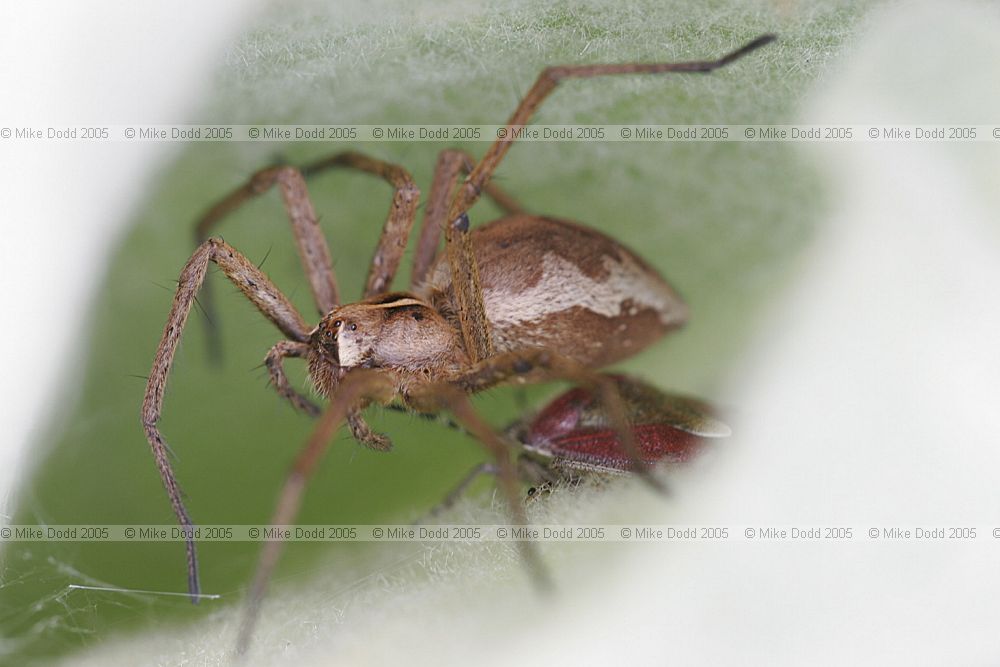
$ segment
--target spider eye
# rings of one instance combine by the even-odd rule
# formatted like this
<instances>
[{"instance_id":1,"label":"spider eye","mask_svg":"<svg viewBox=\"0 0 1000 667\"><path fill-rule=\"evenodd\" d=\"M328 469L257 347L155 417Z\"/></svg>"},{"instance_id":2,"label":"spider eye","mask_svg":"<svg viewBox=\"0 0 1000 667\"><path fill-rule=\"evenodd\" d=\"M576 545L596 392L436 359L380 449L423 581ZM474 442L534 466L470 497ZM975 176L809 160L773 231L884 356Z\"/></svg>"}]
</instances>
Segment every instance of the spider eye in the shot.
<instances>
[{"instance_id":1,"label":"spider eye","mask_svg":"<svg viewBox=\"0 0 1000 667\"><path fill-rule=\"evenodd\" d=\"M352 331L357 330L357 324L352 323L350 326L350 328Z\"/></svg>"},{"instance_id":2,"label":"spider eye","mask_svg":"<svg viewBox=\"0 0 1000 667\"><path fill-rule=\"evenodd\" d=\"M334 327L339 327L342 325L342 321L340 320L336 320L333 324Z\"/></svg>"},{"instance_id":3,"label":"spider eye","mask_svg":"<svg viewBox=\"0 0 1000 667\"><path fill-rule=\"evenodd\" d=\"M333 334L332 333L329 329L325 331L325 335L327 338L331 338Z\"/></svg>"}]
</instances>

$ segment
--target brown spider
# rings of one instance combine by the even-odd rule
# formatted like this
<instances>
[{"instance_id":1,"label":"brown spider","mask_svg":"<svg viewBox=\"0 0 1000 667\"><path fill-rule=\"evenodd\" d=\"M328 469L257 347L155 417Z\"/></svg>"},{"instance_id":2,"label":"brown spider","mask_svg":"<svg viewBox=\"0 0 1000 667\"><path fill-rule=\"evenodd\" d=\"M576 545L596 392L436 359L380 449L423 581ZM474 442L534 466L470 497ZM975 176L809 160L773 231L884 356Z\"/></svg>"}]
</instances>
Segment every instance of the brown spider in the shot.
<instances>
[{"instance_id":1,"label":"brown spider","mask_svg":"<svg viewBox=\"0 0 1000 667\"><path fill-rule=\"evenodd\" d=\"M613 380L594 370L635 354L686 320L687 307L655 270L613 239L576 223L525 214L515 202L489 183L516 134L562 79L633 73L707 72L726 65L775 39L765 34L718 60L674 63L561 66L545 68L507 122L506 129L477 164L463 152L445 149L439 156L414 259L410 292L389 292L416 216L419 191L406 169L357 153L345 152L300 169L288 166L264 169L209 210L197 227L200 239L227 213L276 184L281 191L311 290L323 319L311 328L277 287L247 258L219 238L204 239L184 267L148 381L141 414L144 430L179 524L189 530L193 528L169 461L168 448L157 426L169 371L187 318L212 261L286 337L268 351L265 362L275 389L298 409L315 416L320 410L291 387L281 365L287 357L305 358L314 387L329 402L309 440L293 464L271 521L275 526L293 523L307 481L342 421L360 443L378 450L390 449L388 438L371 430L360 413L368 404L400 402L405 408L425 415L447 410L492 453L514 522L527 522L517 494L517 473L506 443L474 412L467 395L511 380L530 383L562 378L597 390L634 469L648 473L627 423L628 414ZM306 188L306 178L336 166L355 169L381 177L396 189L360 302L342 305L327 246ZM266 542L252 586L239 646L247 646L255 613L280 552L280 542ZM485 190L509 215L469 232L468 211ZM194 602L200 596L194 539L186 541L189 592ZM527 564L536 562L530 543L521 543ZM446 252L437 254L443 231ZM469 174L458 186L463 169Z\"/></svg>"}]
</instances>

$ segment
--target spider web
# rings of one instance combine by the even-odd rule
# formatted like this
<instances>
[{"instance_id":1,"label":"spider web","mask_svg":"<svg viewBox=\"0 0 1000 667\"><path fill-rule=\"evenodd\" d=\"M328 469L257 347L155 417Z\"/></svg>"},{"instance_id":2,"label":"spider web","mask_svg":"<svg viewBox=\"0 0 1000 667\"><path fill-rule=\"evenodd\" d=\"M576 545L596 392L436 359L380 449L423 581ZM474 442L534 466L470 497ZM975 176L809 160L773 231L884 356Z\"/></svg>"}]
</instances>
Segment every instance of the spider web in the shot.
<instances>
[{"instance_id":1,"label":"spider web","mask_svg":"<svg viewBox=\"0 0 1000 667\"><path fill-rule=\"evenodd\" d=\"M48 659L59 653L76 650L99 643L109 633L129 625L148 625L190 605L185 592L138 590L92 575L81 562L87 562L84 553L90 543L45 541L10 543L2 555L0 570L0 664L16 658L18 665L27 660ZM206 595L209 601L232 596ZM34 524L44 528L46 523L39 519Z\"/></svg>"},{"instance_id":2,"label":"spider web","mask_svg":"<svg viewBox=\"0 0 1000 667\"><path fill-rule=\"evenodd\" d=\"M72 653L71 664L131 664L137 654L156 664L225 664L229 659L241 609L242 590L207 597L215 606L199 623L164 623L165 619L191 611L185 592L135 590L90 574L78 565L82 544L45 542L27 544L26 548L8 550L2 573L0 612L0 665L15 659L18 665L33 661L48 663L57 653ZM258 648L252 658L264 664L298 650L309 651L318 636L337 636L346 620L363 627L381 622L388 607L413 606L415 611L427 604L427 596L443 595L459 602L464 597L455 575L472 572L480 584L520 575L517 552L509 546L392 544L364 558L345 556L340 549L326 550L332 557L307 567L300 567L273 581L267 605L269 612L257 633ZM453 511L457 521L482 520L484 510L498 522L503 515L503 503L494 495L486 509L481 500L461 502ZM129 629L157 629L129 637ZM31 600L27 605L13 601L17 598ZM343 638L349 646L360 640Z\"/></svg>"}]
</instances>

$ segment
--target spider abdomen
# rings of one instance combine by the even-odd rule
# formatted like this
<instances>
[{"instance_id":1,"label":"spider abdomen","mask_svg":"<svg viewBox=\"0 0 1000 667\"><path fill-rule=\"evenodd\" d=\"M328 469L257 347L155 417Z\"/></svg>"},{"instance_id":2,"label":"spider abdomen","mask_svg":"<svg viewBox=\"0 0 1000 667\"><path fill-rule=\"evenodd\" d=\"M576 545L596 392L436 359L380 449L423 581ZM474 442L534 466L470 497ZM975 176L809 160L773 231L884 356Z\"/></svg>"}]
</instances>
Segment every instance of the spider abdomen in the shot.
<instances>
[{"instance_id":1,"label":"spider abdomen","mask_svg":"<svg viewBox=\"0 0 1000 667\"><path fill-rule=\"evenodd\" d=\"M687 306L669 284L651 267L630 250L600 232L569 221L528 215L516 215L491 222L470 232L478 267L486 312L496 353L532 347L557 350L587 367L600 367L633 355L687 320ZM448 262L443 255L438 258L418 293L448 317L457 312Z\"/></svg>"}]
</instances>

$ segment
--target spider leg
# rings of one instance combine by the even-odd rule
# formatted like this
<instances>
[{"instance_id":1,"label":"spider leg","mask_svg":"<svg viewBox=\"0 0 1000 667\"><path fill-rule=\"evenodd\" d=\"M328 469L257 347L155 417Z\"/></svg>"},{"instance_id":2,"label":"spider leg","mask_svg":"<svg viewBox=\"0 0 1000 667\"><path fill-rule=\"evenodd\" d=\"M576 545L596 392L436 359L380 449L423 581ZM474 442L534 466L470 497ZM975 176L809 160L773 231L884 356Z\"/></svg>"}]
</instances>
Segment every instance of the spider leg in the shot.
<instances>
[{"instance_id":1,"label":"spider leg","mask_svg":"<svg viewBox=\"0 0 1000 667\"><path fill-rule=\"evenodd\" d=\"M439 156L432 188L431 199L421 232L414 267L415 283L424 279L436 253L437 235L444 230L446 252L458 309L458 317L465 348L473 363L493 355L493 341L484 306L478 267L469 235L469 217L463 212L458 218L449 218L443 215L459 174L463 170L468 171L471 163L468 155L460 151L443 151ZM512 199L500 191L493 190L501 195L498 203L520 208Z\"/></svg>"},{"instance_id":2,"label":"spider leg","mask_svg":"<svg viewBox=\"0 0 1000 667\"><path fill-rule=\"evenodd\" d=\"M283 368L283 359L290 357L302 358L308 355L309 348L308 344L291 341L280 341L270 349L265 359L271 380L278 394L292 403L293 407L312 417L318 417L321 411L319 407L292 387L289 382ZM347 416L347 422L353 436L358 442L371 449L384 452L391 450L392 446L391 440L383 434L374 431L363 418L360 409L352 409Z\"/></svg>"},{"instance_id":3,"label":"spider leg","mask_svg":"<svg viewBox=\"0 0 1000 667\"><path fill-rule=\"evenodd\" d=\"M328 168L343 167L354 169L382 178L394 188L393 199L384 224L382 233L371 262L363 297L367 298L388 291L403 256L418 208L420 192L408 171L402 167L355 152L343 152L305 166L302 170L303 176L310 177Z\"/></svg>"},{"instance_id":4,"label":"spider leg","mask_svg":"<svg viewBox=\"0 0 1000 667\"><path fill-rule=\"evenodd\" d=\"M392 449L392 443L389 437L372 429L363 418L360 408L354 408L348 414L346 420L352 435L358 442L367 447L376 451L387 452Z\"/></svg>"},{"instance_id":5,"label":"spider leg","mask_svg":"<svg viewBox=\"0 0 1000 667\"><path fill-rule=\"evenodd\" d=\"M478 414L466 394L454 384L442 382L412 388L408 400L422 410L432 411L446 409L484 446L493 457L499 486L507 503L512 522L518 525L528 525L527 515L518 493L518 470L510 455L512 447L499 436ZM533 541L521 540L517 544L521 557L537 587L544 592L551 588L551 582Z\"/></svg>"},{"instance_id":6,"label":"spider leg","mask_svg":"<svg viewBox=\"0 0 1000 667\"><path fill-rule=\"evenodd\" d=\"M478 265L472 246L469 227L470 223L468 215L463 213L460 217L445 227L445 245L449 267L451 272L451 283L457 304L459 322L465 349L471 362L475 363L491 357L494 351L491 327L486 314Z\"/></svg>"},{"instance_id":7,"label":"spider leg","mask_svg":"<svg viewBox=\"0 0 1000 667\"><path fill-rule=\"evenodd\" d=\"M306 483L329 446L336 430L357 406L370 402L390 402L397 391L392 376L375 370L361 369L350 372L340 384L336 393L321 416L307 442L297 457L281 491L271 522L272 526L288 525L294 522L299 510ZM257 568L249 591L237 642L237 652L241 654L248 648L265 590L270 577L278 562L284 544L279 541L266 541L263 546Z\"/></svg>"},{"instance_id":8,"label":"spider leg","mask_svg":"<svg viewBox=\"0 0 1000 667\"><path fill-rule=\"evenodd\" d=\"M511 380L522 383L556 380L565 380L591 389L597 392L608 413L609 419L624 450L628 456L632 470L654 489L665 493L666 489L662 482L652 474L650 468L641 457L634 433L630 426L628 412L614 378L586 368L573 360L549 350L535 348L500 354L478 363L451 382L468 393L475 393Z\"/></svg>"},{"instance_id":9,"label":"spider leg","mask_svg":"<svg viewBox=\"0 0 1000 667\"><path fill-rule=\"evenodd\" d=\"M169 450L157 426L161 413L166 384L179 341L196 295L204 280L209 262L215 262L253 304L287 336L300 344L308 340L307 326L292 304L252 262L220 239L210 239L198 247L182 270L173 302L153 363L147 384L141 411L142 424L179 525L188 530L194 527L182 500L182 495L169 461ZM198 602L199 590L197 559L193 538L187 537L186 546L189 590L193 602Z\"/></svg>"},{"instance_id":10,"label":"spider leg","mask_svg":"<svg viewBox=\"0 0 1000 667\"><path fill-rule=\"evenodd\" d=\"M443 408L450 410L459 422L493 454L499 487L506 499L514 524L527 525L525 508L518 495L518 468L510 459L511 446L478 416L467 396L512 379L523 381L567 380L593 389L599 393L621 444L629 457L632 468L645 482L658 491L665 492L665 487L652 473L641 457L629 422L626 407L613 378L590 370L570 359L543 349L528 349L523 351L505 353L485 359L447 381L412 388L408 402L420 411L432 412ZM548 576L539 558L533 541L519 541L518 547L532 577L543 590L549 587Z\"/></svg>"},{"instance_id":11,"label":"spider leg","mask_svg":"<svg viewBox=\"0 0 1000 667\"><path fill-rule=\"evenodd\" d=\"M318 217L310 199L303 174L296 168L287 166L265 168L253 174L247 182L214 204L197 223L195 229L196 244L202 244L221 220L248 200L266 192L276 183L280 189L304 270L320 315L324 314L339 304L339 290L333 270L329 248L318 222ZM215 304L214 293L209 282L202 287L201 302L207 316L208 342L211 357L216 360L222 358L218 326L215 316Z\"/></svg>"},{"instance_id":12,"label":"spider leg","mask_svg":"<svg viewBox=\"0 0 1000 667\"><path fill-rule=\"evenodd\" d=\"M373 256L364 292L364 298L386 291L393 279L403 256L419 202L419 191L410 175L404 168L355 152L348 151L332 155L297 169L290 166L271 167L253 174L247 182L212 206L197 224L195 230L196 241L201 243L219 221L249 199L266 192L276 183L281 191L302 262L321 316L326 314L341 302L328 247L304 181L329 169L342 168L354 169L385 179L394 189L393 200L387 215L380 240ZM348 419L353 436L361 443L373 449L385 451L391 448L389 438L371 430L359 412L355 410ZM214 298L209 283L203 286L201 302L206 314L210 355L214 360L221 357L218 328L214 315ZM308 414L316 414L305 408Z\"/></svg>"},{"instance_id":13,"label":"spider leg","mask_svg":"<svg viewBox=\"0 0 1000 667\"><path fill-rule=\"evenodd\" d=\"M673 63L636 63L554 66L545 68L538 77L507 122L505 132L491 146L462 185L451 204L447 220L453 221L469 210L493 175L515 139L515 129L527 124L543 102L562 80L570 78L587 78L610 75L637 74L652 74L672 72L708 72L723 67L774 40L774 35L762 35L734 51L716 60Z\"/></svg>"},{"instance_id":14,"label":"spider leg","mask_svg":"<svg viewBox=\"0 0 1000 667\"><path fill-rule=\"evenodd\" d=\"M270 349L265 358L265 363L272 383L280 396L287 399L296 409L314 418L320 414L320 408L292 387L284 371L283 362L284 358L303 358L308 355L309 347L306 343L284 340L277 343Z\"/></svg>"},{"instance_id":15,"label":"spider leg","mask_svg":"<svg viewBox=\"0 0 1000 667\"><path fill-rule=\"evenodd\" d=\"M424 281L437 253L449 204L461 173L469 174L475 165L475 160L467 152L455 149L446 149L439 153L411 272L411 286L418 285ZM525 212L523 206L500 188L489 182L486 186L486 193L507 215Z\"/></svg>"},{"instance_id":16,"label":"spider leg","mask_svg":"<svg viewBox=\"0 0 1000 667\"><path fill-rule=\"evenodd\" d=\"M493 343L491 330L484 306L478 266L470 240L468 211L483 192L515 138L515 129L525 125L541 104L563 79L641 73L686 72L708 72L721 67L774 40L773 35L763 35L718 60L675 63L638 63L566 66L555 66L544 69L507 122L505 131L494 143L457 190L445 217L445 241L459 321L466 350L473 363L493 357ZM442 168L441 178L445 179L450 174Z\"/></svg>"},{"instance_id":17,"label":"spider leg","mask_svg":"<svg viewBox=\"0 0 1000 667\"><path fill-rule=\"evenodd\" d=\"M382 178L394 188L393 199L385 220L382 233L372 258L363 294L363 299L388 291L401 262L416 215L419 202L420 192L408 171L400 166L351 151L330 156L305 166L302 170L303 175L308 178L329 168L344 167L358 170ZM391 441L386 435L375 432L366 422L358 409L352 409L347 416L348 425L354 438L365 446L378 451L387 451L391 449Z\"/></svg>"},{"instance_id":18,"label":"spider leg","mask_svg":"<svg viewBox=\"0 0 1000 667\"><path fill-rule=\"evenodd\" d=\"M373 259L365 289L365 297L384 291L392 281L401 259L419 200L419 192L406 169L354 152L342 152L302 167L284 166L270 167L254 173L247 182L224 197L208 209L195 226L195 241L199 244L205 241L218 223L248 200L264 193L277 184L281 192L302 263L320 315L326 314L341 302L329 250L306 186L306 179L332 168L355 169L383 178L395 188L395 194ZM210 351L213 358L218 359L220 355L217 325L214 321L215 305L210 283L203 286L201 301L207 315Z\"/></svg>"}]
</instances>

